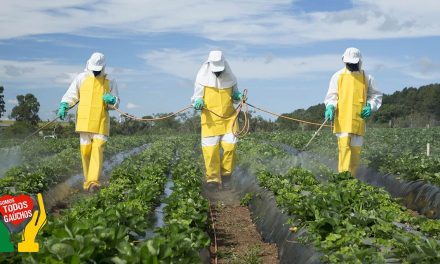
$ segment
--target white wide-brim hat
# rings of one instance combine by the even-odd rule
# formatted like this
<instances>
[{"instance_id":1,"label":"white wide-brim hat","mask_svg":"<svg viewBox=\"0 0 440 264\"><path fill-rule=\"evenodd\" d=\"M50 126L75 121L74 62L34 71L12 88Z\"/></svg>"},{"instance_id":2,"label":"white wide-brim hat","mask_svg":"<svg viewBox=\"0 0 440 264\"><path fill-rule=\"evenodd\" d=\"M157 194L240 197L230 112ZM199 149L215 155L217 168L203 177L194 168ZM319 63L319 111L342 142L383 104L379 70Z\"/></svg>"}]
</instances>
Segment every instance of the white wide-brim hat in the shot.
<instances>
[{"instance_id":1,"label":"white wide-brim hat","mask_svg":"<svg viewBox=\"0 0 440 264\"><path fill-rule=\"evenodd\" d=\"M94 53L93 53L87 63L87 69L91 71L101 71L105 66L105 57L102 53L96 52Z\"/></svg>"},{"instance_id":2,"label":"white wide-brim hat","mask_svg":"<svg viewBox=\"0 0 440 264\"><path fill-rule=\"evenodd\" d=\"M362 58L362 56L360 50L356 48L352 47L346 49L342 57L343 62L345 63L356 64L360 62Z\"/></svg>"}]
</instances>

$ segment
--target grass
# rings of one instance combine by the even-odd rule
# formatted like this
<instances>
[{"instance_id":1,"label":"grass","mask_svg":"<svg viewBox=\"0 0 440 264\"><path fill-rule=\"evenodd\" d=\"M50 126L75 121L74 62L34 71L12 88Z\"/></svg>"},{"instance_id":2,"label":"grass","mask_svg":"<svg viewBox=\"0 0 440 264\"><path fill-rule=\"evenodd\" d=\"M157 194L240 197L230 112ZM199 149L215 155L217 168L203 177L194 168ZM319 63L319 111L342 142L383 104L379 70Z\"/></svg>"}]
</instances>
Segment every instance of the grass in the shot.
<instances>
[{"instance_id":1,"label":"grass","mask_svg":"<svg viewBox=\"0 0 440 264\"><path fill-rule=\"evenodd\" d=\"M257 245L254 245L250 246L248 251L243 255L239 256L232 254L233 256L231 260L227 263L234 264L261 264L262 260L260 256L261 250L261 248Z\"/></svg>"},{"instance_id":2,"label":"grass","mask_svg":"<svg viewBox=\"0 0 440 264\"><path fill-rule=\"evenodd\" d=\"M7 126L14 124L16 122L13 120L0 120L0 125Z\"/></svg>"}]
</instances>

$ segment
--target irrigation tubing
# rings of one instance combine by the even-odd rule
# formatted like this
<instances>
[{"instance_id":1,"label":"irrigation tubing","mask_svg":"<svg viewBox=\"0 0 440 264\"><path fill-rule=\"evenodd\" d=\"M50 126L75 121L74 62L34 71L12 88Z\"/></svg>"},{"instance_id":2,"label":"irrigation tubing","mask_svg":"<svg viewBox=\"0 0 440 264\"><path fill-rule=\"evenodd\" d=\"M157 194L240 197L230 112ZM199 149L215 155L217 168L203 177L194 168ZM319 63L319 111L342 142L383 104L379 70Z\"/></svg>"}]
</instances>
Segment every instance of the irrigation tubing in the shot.
<instances>
[{"instance_id":1,"label":"irrigation tubing","mask_svg":"<svg viewBox=\"0 0 440 264\"><path fill-rule=\"evenodd\" d=\"M212 206L210 202L209 204L210 212L210 216L212 224L213 233L214 239L214 247L215 261L214 259L215 264L217 264L218 260L217 254L218 250L217 237L215 225L215 220L213 216L212 210Z\"/></svg>"}]
</instances>

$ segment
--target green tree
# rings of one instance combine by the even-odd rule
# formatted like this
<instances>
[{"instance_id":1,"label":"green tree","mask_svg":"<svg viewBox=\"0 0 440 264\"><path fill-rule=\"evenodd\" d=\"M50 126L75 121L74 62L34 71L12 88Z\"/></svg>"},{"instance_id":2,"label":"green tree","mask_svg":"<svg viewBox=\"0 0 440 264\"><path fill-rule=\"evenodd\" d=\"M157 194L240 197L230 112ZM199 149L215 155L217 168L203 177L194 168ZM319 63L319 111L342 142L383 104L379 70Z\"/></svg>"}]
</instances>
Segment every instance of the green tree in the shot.
<instances>
[{"instance_id":1,"label":"green tree","mask_svg":"<svg viewBox=\"0 0 440 264\"><path fill-rule=\"evenodd\" d=\"M251 115L256 113L250 113L250 131L254 132L265 131L273 131L277 129L276 123L269 120L265 120L262 116L259 115L254 117L255 116Z\"/></svg>"},{"instance_id":2,"label":"green tree","mask_svg":"<svg viewBox=\"0 0 440 264\"><path fill-rule=\"evenodd\" d=\"M393 122L396 118L409 115L412 113L406 107L405 109L405 105L399 104L384 104L380 109L380 111L379 111L373 115L372 120L380 123L384 123Z\"/></svg>"},{"instance_id":3,"label":"green tree","mask_svg":"<svg viewBox=\"0 0 440 264\"><path fill-rule=\"evenodd\" d=\"M0 119L6 111L5 107L4 96L3 91L4 93L4 87L2 86L0 86Z\"/></svg>"},{"instance_id":4,"label":"green tree","mask_svg":"<svg viewBox=\"0 0 440 264\"><path fill-rule=\"evenodd\" d=\"M156 121L154 124L154 128L160 130L165 130L169 129L174 130L172 129L177 129L180 127L180 123L176 116L173 116L159 121ZM172 113L159 113L152 116L155 118L160 118L168 115Z\"/></svg>"},{"instance_id":5,"label":"green tree","mask_svg":"<svg viewBox=\"0 0 440 264\"><path fill-rule=\"evenodd\" d=\"M305 110L306 109L298 109L290 113L286 113L281 115L301 120L313 122L318 123L322 123L324 120L324 116L325 106L322 102L321 104L314 105ZM285 119L278 117L275 122L279 128L284 129L292 130L293 129L316 129L316 125L309 125L295 121Z\"/></svg>"},{"instance_id":6,"label":"green tree","mask_svg":"<svg viewBox=\"0 0 440 264\"><path fill-rule=\"evenodd\" d=\"M181 128L180 129L185 132L193 133L197 134L201 132L200 114L195 111L195 110L191 112L182 113L178 115L181 124Z\"/></svg>"},{"instance_id":7,"label":"green tree","mask_svg":"<svg viewBox=\"0 0 440 264\"><path fill-rule=\"evenodd\" d=\"M11 113L11 117L20 122L24 122L34 126L37 125L40 120L38 113L40 105L36 97L32 94L28 94L24 95L17 95L18 105L13 108Z\"/></svg>"}]
</instances>

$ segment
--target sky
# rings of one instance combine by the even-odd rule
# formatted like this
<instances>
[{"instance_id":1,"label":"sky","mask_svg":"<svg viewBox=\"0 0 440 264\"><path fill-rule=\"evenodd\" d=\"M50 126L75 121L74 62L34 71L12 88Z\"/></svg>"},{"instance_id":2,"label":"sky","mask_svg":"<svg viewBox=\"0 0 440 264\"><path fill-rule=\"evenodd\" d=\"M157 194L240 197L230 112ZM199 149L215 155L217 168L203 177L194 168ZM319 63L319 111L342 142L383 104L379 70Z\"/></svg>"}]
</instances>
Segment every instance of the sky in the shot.
<instances>
[{"instance_id":1,"label":"sky","mask_svg":"<svg viewBox=\"0 0 440 264\"><path fill-rule=\"evenodd\" d=\"M416 87L440 81L440 18L440 1L436 0L260 0L223 1L195 0L156 1L152 0L74 0L64 1L42 0L0 0L0 84L5 87L5 101L8 115L17 102L16 95L30 93L35 95L40 103L40 117L45 120L53 118L61 99L75 76L84 70L87 59L96 51L104 53L107 61L106 73L117 82L122 110L138 116L176 111L188 105L193 92L196 73L207 57L210 50L220 49L237 77L239 89L248 89L248 102L281 114L323 102L331 75L343 67L341 56L347 47L358 47L363 54L363 68L374 77L379 90L387 94L408 87Z\"/></svg>"}]
</instances>

